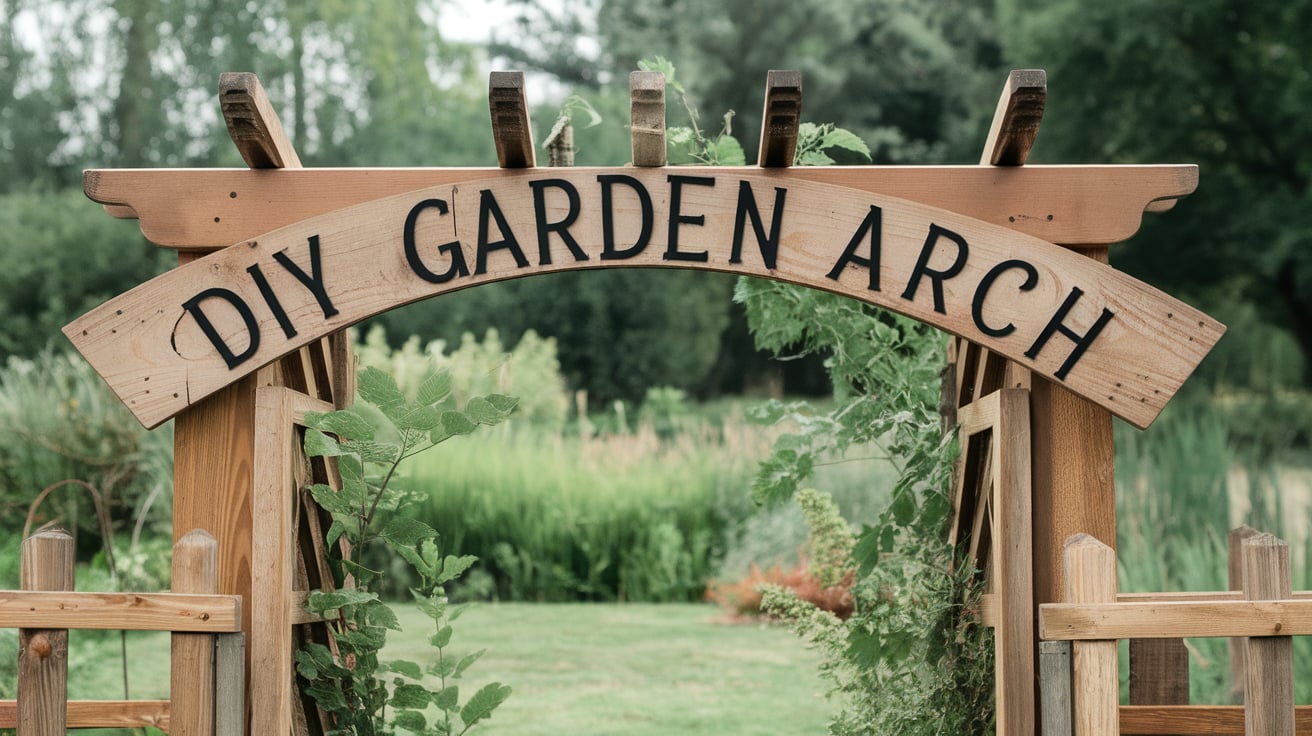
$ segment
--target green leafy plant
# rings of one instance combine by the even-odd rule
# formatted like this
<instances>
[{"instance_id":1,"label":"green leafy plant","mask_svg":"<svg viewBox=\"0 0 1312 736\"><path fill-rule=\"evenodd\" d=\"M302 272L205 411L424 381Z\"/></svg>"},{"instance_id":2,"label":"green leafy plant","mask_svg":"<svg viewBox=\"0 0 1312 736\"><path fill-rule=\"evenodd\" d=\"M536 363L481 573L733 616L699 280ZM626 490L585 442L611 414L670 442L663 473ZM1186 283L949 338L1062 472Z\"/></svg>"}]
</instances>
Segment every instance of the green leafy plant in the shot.
<instances>
[{"instance_id":1,"label":"green leafy plant","mask_svg":"<svg viewBox=\"0 0 1312 736\"><path fill-rule=\"evenodd\" d=\"M713 136L706 135L701 128L699 113L690 100L686 88L678 81L674 64L662 56L639 60L638 65L641 70L662 72L668 88L674 91L689 118L689 126L666 126L667 145L678 151L684 151L693 161L705 165L738 166L745 165L746 160L742 145L732 136L732 121L735 114L731 109L724 114L720 131Z\"/></svg>"},{"instance_id":2,"label":"green leafy plant","mask_svg":"<svg viewBox=\"0 0 1312 736\"><path fill-rule=\"evenodd\" d=\"M950 507L947 490L956 442L941 435L937 409L944 340L939 332L918 322L841 297L770 282L741 279L735 297L744 305L758 346L778 352L828 353L827 366L840 399L832 410L820 411L806 403L771 402L757 413L764 422L788 422L798 430L781 436L755 478L754 493L761 502L777 503L796 496L806 509L814 560L824 563L820 573L830 579L854 567L854 613L845 622L780 587L766 589L762 609L784 620L823 654L822 672L840 709L830 725L831 734L929 734L990 732L993 716L991 639L971 614L971 570L950 571L951 552L945 540ZM886 510L851 541L821 498L797 492L821 464L838 461L853 447L879 447L898 471Z\"/></svg>"},{"instance_id":3,"label":"green leafy plant","mask_svg":"<svg viewBox=\"0 0 1312 736\"><path fill-rule=\"evenodd\" d=\"M448 603L444 586L455 580L477 560L472 556L441 555L437 532L424 523L400 514L418 498L392 485L403 461L451 438L472 433L478 426L500 424L515 409L516 399L498 393L470 398L462 410L452 409L450 373L434 373L419 385L412 400L406 397L391 376L375 368L365 368L358 378L360 404L347 409L306 416L305 453L311 457L337 457L342 488L317 483L310 489L316 501L333 516L326 542L334 546L342 536L349 541L349 555L340 560L341 571L355 583L334 591L315 591L308 597L307 608L327 620L335 649L313 642L295 654L298 674L307 681L306 690L336 722L335 734L370 736L395 733L397 729L424 735L459 736L488 717L510 695L510 687L494 682L484 686L461 705L458 680L482 654L482 650L457 658L449 653L454 623L464 609ZM418 582L410 591L420 610L431 620L434 629L429 641L439 656L426 670L405 659L381 664L378 657L388 630L400 630L396 614L377 594L385 573L363 564L367 550L380 543L411 566ZM390 687L383 673L392 673Z\"/></svg>"}]
</instances>

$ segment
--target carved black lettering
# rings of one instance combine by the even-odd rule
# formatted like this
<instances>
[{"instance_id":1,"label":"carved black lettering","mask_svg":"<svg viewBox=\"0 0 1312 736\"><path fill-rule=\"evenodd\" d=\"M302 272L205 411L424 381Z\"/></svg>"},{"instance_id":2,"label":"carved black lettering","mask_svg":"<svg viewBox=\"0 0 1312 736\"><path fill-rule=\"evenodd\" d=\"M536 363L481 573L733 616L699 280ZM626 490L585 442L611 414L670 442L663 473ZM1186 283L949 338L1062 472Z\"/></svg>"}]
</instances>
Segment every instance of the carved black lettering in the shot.
<instances>
[{"instance_id":1,"label":"carved black lettering","mask_svg":"<svg viewBox=\"0 0 1312 736\"><path fill-rule=\"evenodd\" d=\"M218 287L204 290L182 304L182 307L191 314L204 334L214 346L230 370L236 368L255 354L259 347L260 341L259 326L251 309L239 295L230 290ZM228 302L241 316L249 335L249 346L239 354L235 354L219 333L201 307L201 302L212 298L218 298Z\"/></svg>"},{"instance_id":2,"label":"carved black lettering","mask_svg":"<svg viewBox=\"0 0 1312 736\"><path fill-rule=\"evenodd\" d=\"M1035 359L1055 332L1060 332L1075 343L1075 348L1062 365L1053 375L1060 380L1064 380L1066 376L1076 364L1115 314L1105 307L1092 325L1082 336L1062 323L1084 292L1077 287L1073 287L1069 295L1025 354L1026 358Z\"/></svg>"},{"instance_id":3,"label":"carved black lettering","mask_svg":"<svg viewBox=\"0 0 1312 736\"><path fill-rule=\"evenodd\" d=\"M311 292L316 299L326 319L338 314L338 310L334 306L327 292L323 277L320 254L319 236L316 234L308 238L311 271L308 275L286 255L285 250L274 253L273 258Z\"/></svg>"},{"instance_id":4,"label":"carved black lettering","mask_svg":"<svg viewBox=\"0 0 1312 736\"><path fill-rule=\"evenodd\" d=\"M552 264L550 249L550 233L557 233L576 261L585 261L589 259L568 229L575 221L580 214L581 204L580 196L576 188L571 182L561 179L542 179L528 182L533 191L535 216L539 249L539 265ZM564 192L568 200L568 209L564 218L551 224L547 220L545 197L545 191L547 187L557 188Z\"/></svg>"},{"instance_id":5,"label":"carved black lettering","mask_svg":"<svg viewBox=\"0 0 1312 736\"><path fill-rule=\"evenodd\" d=\"M766 233L749 181L740 181L739 191L730 263L742 263L741 254L745 232L746 219L750 218L763 261L767 269L775 269L778 246L781 230L781 223L787 190L781 187L775 187L775 199L770 230Z\"/></svg>"},{"instance_id":6,"label":"carved black lettering","mask_svg":"<svg viewBox=\"0 0 1312 736\"><path fill-rule=\"evenodd\" d=\"M966 264L969 250L967 242L961 235L935 224L931 223L927 237L916 265L901 298L914 300L921 278L928 276L931 283L934 311L946 315L943 293L943 282L958 275ZM929 261L938 242L943 237L957 245L957 255L949 267L942 270L936 270L929 267Z\"/></svg>"},{"instance_id":7,"label":"carved black lettering","mask_svg":"<svg viewBox=\"0 0 1312 736\"><path fill-rule=\"evenodd\" d=\"M991 327L984 321L983 312L984 301L997 278L1007 270L1018 269L1026 273L1026 279L1017 289L1022 292L1032 290L1038 283L1038 273L1033 265L1023 260L1013 259L1001 262L986 273L977 286L972 302L972 317L977 328L985 334L994 337L1005 337L1016 329L1014 324L1009 322L1005 326L998 328Z\"/></svg>"},{"instance_id":8,"label":"carved black lettering","mask_svg":"<svg viewBox=\"0 0 1312 736\"><path fill-rule=\"evenodd\" d=\"M667 246L666 252L662 256L663 260L698 262L705 262L709 260L708 251L694 252L684 252L678 250L679 225L684 224L704 226L706 215L685 215L681 213L682 189L684 185L705 186L714 186L716 181L713 177L700 177L677 175L668 175L670 187L670 211Z\"/></svg>"},{"instance_id":9,"label":"carved black lettering","mask_svg":"<svg viewBox=\"0 0 1312 736\"><path fill-rule=\"evenodd\" d=\"M880 291L880 267L882 248L882 208L871 205L868 213L846 247L842 255L827 275L830 280L838 280L842 272L849 263L864 267L868 270L868 291ZM869 233L870 257L864 257L856 254L867 233Z\"/></svg>"},{"instance_id":10,"label":"carved black lettering","mask_svg":"<svg viewBox=\"0 0 1312 736\"><path fill-rule=\"evenodd\" d=\"M438 253L449 257L451 261L446 271L437 273L428 268L419 255L415 232L419 216L425 209L436 209L440 215L448 214L448 207L443 199L428 199L420 202L411 209L407 216L403 232L404 249L408 264L414 273L426 282L437 284L444 283L458 276L468 276L469 272L463 254L459 239L437 246Z\"/></svg>"},{"instance_id":11,"label":"carved black lettering","mask_svg":"<svg viewBox=\"0 0 1312 736\"><path fill-rule=\"evenodd\" d=\"M272 289L261 269L259 264L254 264L247 269L264 299L287 338L291 338L297 336L297 331L275 293Z\"/></svg>"},{"instance_id":12,"label":"carved black lettering","mask_svg":"<svg viewBox=\"0 0 1312 736\"><path fill-rule=\"evenodd\" d=\"M530 264L522 251L491 190L483 189L480 194L478 245L477 243L475 275L487 273L487 257L491 251L505 249L510 251L518 268L525 268ZM503 239L496 241L489 241L489 217L494 220Z\"/></svg>"},{"instance_id":13,"label":"carved black lettering","mask_svg":"<svg viewBox=\"0 0 1312 736\"><path fill-rule=\"evenodd\" d=\"M603 249L600 260L621 260L639 255L648 245L653 229L654 217L652 200L649 193L640 181L628 175L615 174L611 175L598 175L597 179L601 187ZM614 225L615 221L613 206L614 202L612 188L614 184L621 184L633 190L638 198L641 215L639 236L633 245L622 249L616 247Z\"/></svg>"}]
</instances>

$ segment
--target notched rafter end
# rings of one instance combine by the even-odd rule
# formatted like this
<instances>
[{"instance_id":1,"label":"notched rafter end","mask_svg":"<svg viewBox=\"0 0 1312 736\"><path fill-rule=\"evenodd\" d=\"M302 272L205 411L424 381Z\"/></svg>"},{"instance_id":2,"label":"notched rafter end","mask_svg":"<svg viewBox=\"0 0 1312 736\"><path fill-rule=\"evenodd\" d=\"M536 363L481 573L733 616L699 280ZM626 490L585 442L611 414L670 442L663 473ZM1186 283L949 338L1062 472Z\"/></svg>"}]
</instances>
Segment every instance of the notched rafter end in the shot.
<instances>
[{"instance_id":1,"label":"notched rafter end","mask_svg":"<svg viewBox=\"0 0 1312 736\"><path fill-rule=\"evenodd\" d=\"M980 164L1003 166L1019 166L1024 164L1036 137L1044 112L1046 101L1046 72L1041 69L1023 69L1010 71L998 103Z\"/></svg>"},{"instance_id":2,"label":"notched rafter end","mask_svg":"<svg viewBox=\"0 0 1312 736\"><path fill-rule=\"evenodd\" d=\"M301 163L264 88L255 74L248 72L224 72L219 77L219 100L223 116L231 138L249 167L255 169L300 168Z\"/></svg>"},{"instance_id":3,"label":"notched rafter end","mask_svg":"<svg viewBox=\"0 0 1312 736\"><path fill-rule=\"evenodd\" d=\"M492 128L498 160L500 168L533 168L536 164L536 160L526 94L524 73L520 71L492 71L489 76L489 100Z\"/></svg>"},{"instance_id":4,"label":"notched rafter end","mask_svg":"<svg viewBox=\"0 0 1312 736\"><path fill-rule=\"evenodd\" d=\"M631 123L631 148L633 165L640 167L659 167L667 164L665 77L663 73L654 71L633 71L630 75Z\"/></svg>"},{"instance_id":5,"label":"notched rafter end","mask_svg":"<svg viewBox=\"0 0 1312 736\"><path fill-rule=\"evenodd\" d=\"M767 75L758 165L768 168L779 168L791 166L795 156L799 130L802 93L802 76L799 70L770 70Z\"/></svg>"}]
</instances>

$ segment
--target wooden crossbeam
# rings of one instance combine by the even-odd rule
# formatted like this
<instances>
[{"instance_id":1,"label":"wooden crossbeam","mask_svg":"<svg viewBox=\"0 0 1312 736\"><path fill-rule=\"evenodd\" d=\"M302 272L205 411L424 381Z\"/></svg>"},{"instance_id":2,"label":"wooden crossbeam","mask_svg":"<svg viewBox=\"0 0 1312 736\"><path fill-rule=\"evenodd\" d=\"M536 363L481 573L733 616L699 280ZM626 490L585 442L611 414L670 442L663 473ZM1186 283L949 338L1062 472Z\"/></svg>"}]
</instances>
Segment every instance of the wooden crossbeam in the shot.
<instances>
[{"instance_id":1,"label":"wooden crossbeam","mask_svg":"<svg viewBox=\"0 0 1312 736\"><path fill-rule=\"evenodd\" d=\"M1046 72L1040 68L1010 71L997 105L981 160L981 165L1010 166L1020 166L1025 163L1038 131L1043 116L1046 99Z\"/></svg>"},{"instance_id":2,"label":"wooden crossbeam","mask_svg":"<svg viewBox=\"0 0 1312 736\"><path fill-rule=\"evenodd\" d=\"M257 76L247 72L228 72L220 75L219 96L222 113L231 138L249 167L255 169L301 168L301 162Z\"/></svg>"},{"instance_id":3,"label":"wooden crossbeam","mask_svg":"<svg viewBox=\"0 0 1312 736\"><path fill-rule=\"evenodd\" d=\"M56 626L67 629L124 630L144 630L186 632L225 633L241 630L240 599L236 596L171 593L40 592L3 590L0 594L0 628L28 628Z\"/></svg>"},{"instance_id":4,"label":"wooden crossbeam","mask_svg":"<svg viewBox=\"0 0 1312 736\"><path fill-rule=\"evenodd\" d=\"M163 700L121 701L106 700L67 701L67 729L94 728L133 728L154 727L167 732L169 727L169 701ZM0 728L15 728L17 724L17 702L13 700L0 700Z\"/></svg>"},{"instance_id":5,"label":"wooden crossbeam","mask_svg":"<svg viewBox=\"0 0 1312 736\"><path fill-rule=\"evenodd\" d=\"M667 163L665 78L663 73L651 71L635 71L630 73L630 121L632 161L635 167L654 167L663 166Z\"/></svg>"},{"instance_id":6,"label":"wooden crossbeam","mask_svg":"<svg viewBox=\"0 0 1312 736\"><path fill-rule=\"evenodd\" d=\"M1197 736L1244 736L1245 732L1245 706L1191 705L1151 706L1121 705L1120 710L1120 734L1127 736L1164 736L1176 734L1189 734ZM1300 736L1312 735L1312 706L1297 706L1294 711L1296 733Z\"/></svg>"},{"instance_id":7,"label":"wooden crossbeam","mask_svg":"<svg viewBox=\"0 0 1312 736\"><path fill-rule=\"evenodd\" d=\"M842 186L934 206L1062 245L1103 244L1124 241L1139 230L1144 208L1157 199L1186 196L1197 187L1198 171L1194 165L1064 165L1022 167L1007 171L981 166L877 166L791 167L788 179ZM239 169L105 169L84 171L84 191L93 201L130 207L138 214L142 231L150 241L170 248L216 249L265 234L271 230L358 204L434 186L449 186L506 175L495 168L458 168L348 169L314 168L271 173ZM760 172L756 167L687 167L678 167L678 174L690 176L729 176ZM572 171L594 176L615 173L615 168L575 167Z\"/></svg>"},{"instance_id":8,"label":"wooden crossbeam","mask_svg":"<svg viewBox=\"0 0 1312 736\"><path fill-rule=\"evenodd\" d=\"M1049 640L1095 640L1145 638L1208 637L1268 637L1312 635L1312 601L1274 600L1270 601L1192 601L1152 603L1046 604L1039 607L1040 637Z\"/></svg>"},{"instance_id":9,"label":"wooden crossbeam","mask_svg":"<svg viewBox=\"0 0 1312 736\"><path fill-rule=\"evenodd\" d=\"M802 94L802 76L799 70L770 70L767 77L758 162L759 167L778 168L791 166L794 161L799 131Z\"/></svg>"},{"instance_id":10,"label":"wooden crossbeam","mask_svg":"<svg viewBox=\"0 0 1312 736\"><path fill-rule=\"evenodd\" d=\"M515 169L536 167L536 160L527 101L524 74L520 71L493 71L489 79L489 98L492 127L499 167Z\"/></svg>"}]
</instances>

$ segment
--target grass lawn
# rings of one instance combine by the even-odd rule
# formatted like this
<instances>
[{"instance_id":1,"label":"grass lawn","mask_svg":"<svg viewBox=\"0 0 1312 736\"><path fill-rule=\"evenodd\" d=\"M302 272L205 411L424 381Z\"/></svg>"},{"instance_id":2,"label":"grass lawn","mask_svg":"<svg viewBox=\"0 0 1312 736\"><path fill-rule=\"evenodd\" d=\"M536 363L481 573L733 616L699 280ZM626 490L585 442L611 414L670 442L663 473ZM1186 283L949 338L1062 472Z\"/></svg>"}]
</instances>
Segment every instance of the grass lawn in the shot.
<instances>
[{"instance_id":1,"label":"grass lawn","mask_svg":"<svg viewBox=\"0 0 1312 736\"><path fill-rule=\"evenodd\" d=\"M490 680L513 686L511 698L476 732L496 735L710 735L824 734L830 708L816 672L817 657L784 629L717 623L719 609L695 604L488 604L477 604L456 622L452 647L456 656L485 647L489 652L468 671L463 698ZM383 656L416 659L423 667L430 659L424 618L416 612L401 611L405 635L394 637Z\"/></svg>"},{"instance_id":2,"label":"grass lawn","mask_svg":"<svg viewBox=\"0 0 1312 736\"><path fill-rule=\"evenodd\" d=\"M815 670L818 658L790 633L780 628L716 623L720 611L712 606L695 604L487 604L475 604L457 622L450 652L457 656L485 647L489 652L469 669L461 688L464 699L493 679L513 687L514 693L494 715L470 733L500 736L701 735L823 734L830 710ZM122 697L118 635L75 631L71 649L69 695L76 699L116 699ZM168 638L160 633L132 633L128 641L133 699L168 698ZM405 631L392 634L383 659L406 658L424 665L432 659L426 618L402 604L396 608ZM120 734L126 730L93 730L79 733Z\"/></svg>"}]
</instances>

